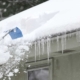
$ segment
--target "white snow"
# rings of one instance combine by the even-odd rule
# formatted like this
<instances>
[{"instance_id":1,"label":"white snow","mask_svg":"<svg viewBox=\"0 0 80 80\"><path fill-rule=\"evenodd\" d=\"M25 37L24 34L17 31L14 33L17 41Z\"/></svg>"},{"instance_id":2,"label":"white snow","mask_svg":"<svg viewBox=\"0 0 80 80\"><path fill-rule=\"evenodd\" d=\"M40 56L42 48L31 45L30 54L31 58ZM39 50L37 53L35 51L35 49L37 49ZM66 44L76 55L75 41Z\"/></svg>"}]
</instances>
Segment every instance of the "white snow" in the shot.
<instances>
[{"instance_id":1,"label":"white snow","mask_svg":"<svg viewBox=\"0 0 80 80\"><path fill-rule=\"evenodd\" d=\"M68 24L71 28L72 30L73 28L72 24L73 26L73 22L75 26L79 21L79 19L80 15L79 17L80 11L79 12L80 6L80 1L78 0L66 0L68 1L64 0L51 0L49 1L48 1L32 8L24 11L15 15L4 20L0 22L0 24L1 28L0 26L1 33L2 33L7 30L11 29L17 26L18 27L22 30L22 32L25 37L27 36L28 40L31 39L29 40L33 40L37 37L41 37L47 35L56 33L56 32L60 32L61 31L62 32L64 28L62 28L67 26ZM8 35L7 38L7 40L10 40L11 39ZM54 29L55 32L53 33L52 33ZM58 25L60 28L60 29L59 31ZM62 24L64 26L62 27Z\"/></svg>"},{"instance_id":2,"label":"white snow","mask_svg":"<svg viewBox=\"0 0 80 80\"><path fill-rule=\"evenodd\" d=\"M80 1L78 0L50 0L46 2L34 7L24 11L20 13L6 19L2 21L0 21L0 65L4 64L4 62L7 66L8 64L8 67L5 66L5 69L4 68L4 67L0 68L0 70L4 69L6 72L6 68L10 69L9 68L11 67L9 67L9 63L13 65L11 65L13 68L14 63L16 65L18 64L20 60L24 60L20 58L22 58L25 53L25 52L29 51L29 46L32 45L28 42L33 41L35 41L37 39L41 39L43 37L53 35L57 33L65 32L77 29L78 28L80 28ZM5 31L10 30L8 29L16 28L14 27L19 27L23 34L23 38L15 39L17 40L12 40L10 36L8 35L3 39L1 41L1 38L4 34L5 36ZM39 57L40 55L40 46L41 48L40 42L38 43L39 47ZM9 61L13 59L11 58L14 58L13 63L10 63L12 62L6 63ZM14 72L17 73L18 71L18 69L15 69ZM47 51L48 53L48 60L49 58L49 50ZM36 60L36 54L38 53L35 53L35 62ZM50 47L50 43L48 42L49 47L48 48ZM36 44L35 46L35 52L36 50ZM28 54L25 55L27 55L26 57L28 58ZM44 49L44 44L42 46ZM43 48L43 52L44 54L44 50ZM42 43L44 43L43 40ZM63 44L62 46L64 46ZM7 70L9 71L11 70L9 70ZM30 65L29 66L30 68Z\"/></svg>"},{"instance_id":3,"label":"white snow","mask_svg":"<svg viewBox=\"0 0 80 80\"><path fill-rule=\"evenodd\" d=\"M3 76L3 73L0 73L0 78L4 77Z\"/></svg>"},{"instance_id":4,"label":"white snow","mask_svg":"<svg viewBox=\"0 0 80 80\"><path fill-rule=\"evenodd\" d=\"M4 64L5 63L9 60L10 56L11 55L7 52L8 53L0 53L0 65Z\"/></svg>"},{"instance_id":5,"label":"white snow","mask_svg":"<svg viewBox=\"0 0 80 80\"><path fill-rule=\"evenodd\" d=\"M8 50L7 46L0 45L0 65L1 65L7 62L11 56Z\"/></svg>"},{"instance_id":6,"label":"white snow","mask_svg":"<svg viewBox=\"0 0 80 80\"><path fill-rule=\"evenodd\" d=\"M13 72L8 72L10 73L6 76L10 77L15 75L14 74Z\"/></svg>"},{"instance_id":7,"label":"white snow","mask_svg":"<svg viewBox=\"0 0 80 80\"><path fill-rule=\"evenodd\" d=\"M28 67L31 67L31 65L28 65Z\"/></svg>"},{"instance_id":8,"label":"white snow","mask_svg":"<svg viewBox=\"0 0 80 80\"><path fill-rule=\"evenodd\" d=\"M73 30L80 28L80 11L78 10L69 10L65 11L62 11L58 13L51 19L47 22L45 23L47 24L45 24L40 27L36 29L28 35L25 35L30 37L26 37L28 41L29 39L29 41L32 40L39 39L39 38L51 35L53 34L53 35L58 33L65 32Z\"/></svg>"},{"instance_id":9,"label":"white snow","mask_svg":"<svg viewBox=\"0 0 80 80\"><path fill-rule=\"evenodd\" d=\"M75 9L73 10L78 9L79 11L80 7L80 1L78 0L66 0L68 1L64 0L65 1L59 0L61 1L55 0L52 0L48 1L32 8L24 11L15 15L4 20L0 22L0 28L1 32L3 32L9 29L13 28L17 26L18 27L22 30L23 34L27 34L31 32L37 28L41 26L47 22L49 20L55 15L55 12L64 11L70 10Z\"/></svg>"},{"instance_id":10,"label":"white snow","mask_svg":"<svg viewBox=\"0 0 80 80\"><path fill-rule=\"evenodd\" d=\"M19 69L14 69L13 71L14 73L18 73L19 71Z\"/></svg>"}]
</instances>

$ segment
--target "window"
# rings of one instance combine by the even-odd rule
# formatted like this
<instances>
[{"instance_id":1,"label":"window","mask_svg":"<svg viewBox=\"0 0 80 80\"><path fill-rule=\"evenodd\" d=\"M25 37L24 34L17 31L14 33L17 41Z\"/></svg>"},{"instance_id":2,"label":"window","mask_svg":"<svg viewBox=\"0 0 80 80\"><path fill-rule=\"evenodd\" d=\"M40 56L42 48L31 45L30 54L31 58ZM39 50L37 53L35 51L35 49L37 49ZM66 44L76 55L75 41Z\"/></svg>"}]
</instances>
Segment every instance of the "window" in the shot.
<instances>
[{"instance_id":1,"label":"window","mask_svg":"<svg viewBox=\"0 0 80 80\"><path fill-rule=\"evenodd\" d=\"M48 60L42 60L40 61L34 62L30 62L29 64L29 62L26 64L27 68L27 80L52 80L52 61L51 59L48 63Z\"/></svg>"},{"instance_id":2,"label":"window","mask_svg":"<svg viewBox=\"0 0 80 80\"><path fill-rule=\"evenodd\" d=\"M42 69L31 70L33 71L28 71L28 80L49 80L49 68L40 68Z\"/></svg>"}]
</instances>

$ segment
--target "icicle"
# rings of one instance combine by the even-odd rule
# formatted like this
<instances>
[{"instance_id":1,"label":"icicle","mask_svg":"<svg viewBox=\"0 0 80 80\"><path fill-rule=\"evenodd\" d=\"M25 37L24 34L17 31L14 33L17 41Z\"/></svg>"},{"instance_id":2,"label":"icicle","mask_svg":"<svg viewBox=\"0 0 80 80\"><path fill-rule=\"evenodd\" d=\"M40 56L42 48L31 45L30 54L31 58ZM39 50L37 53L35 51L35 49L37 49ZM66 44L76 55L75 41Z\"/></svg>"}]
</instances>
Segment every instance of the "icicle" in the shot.
<instances>
[{"instance_id":1,"label":"icicle","mask_svg":"<svg viewBox=\"0 0 80 80\"><path fill-rule=\"evenodd\" d=\"M66 36L67 38L66 32L63 38L64 42L64 49L66 49Z\"/></svg>"},{"instance_id":2,"label":"icicle","mask_svg":"<svg viewBox=\"0 0 80 80\"><path fill-rule=\"evenodd\" d=\"M50 52L50 38L47 38L47 53L48 61L49 63L49 59L50 55L49 56Z\"/></svg>"},{"instance_id":3,"label":"icicle","mask_svg":"<svg viewBox=\"0 0 80 80\"><path fill-rule=\"evenodd\" d=\"M59 36L57 36L57 51L59 51Z\"/></svg>"},{"instance_id":4,"label":"icicle","mask_svg":"<svg viewBox=\"0 0 80 80\"><path fill-rule=\"evenodd\" d=\"M37 52L36 41L35 43L35 63L36 61L36 52Z\"/></svg>"},{"instance_id":5,"label":"icicle","mask_svg":"<svg viewBox=\"0 0 80 80\"><path fill-rule=\"evenodd\" d=\"M78 43L79 37L79 33L80 32L76 31L76 39Z\"/></svg>"},{"instance_id":6,"label":"icicle","mask_svg":"<svg viewBox=\"0 0 80 80\"><path fill-rule=\"evenodd\" d=\"M61 43L62 49L62 55L64 51L64 39L62 35L61 39Z\"/></svg>"},{"instance_id":7,"label":"icicle","mask_svg":"<svg viewBox=\"0 0 80 80\"><path fill-rule=\"evenodd\" d=\"M40 41L38 41L38 45L39 55L39 60L40 58Z\"/></svg>"},{"instance_id":8,"label":"icicle","mask_svg":"<svg viewBox=\"0 0 80 80\"><path fill-rule=\"evenodd\" d=\"M80 31L76 31L76 38L77 42L80 42Z\"/></svg>"},{"instance_id":9,"label":"icicle","mask_svg":"<svg viewBox=\"0 0 80 80\"><path fill-rule=\"evenodd\" d=\"M80 41L80 30L79 32L79 43Z\"/></svg>"},{"instance_id":10,"label":"icicle","mask_svg":"<svg viewBox=\"0 0 80 80\"><path fill-rule=\"evenodd\" d=\"M44 39L41 40L42 50L42 56L44 53Z\"/></svg>"},{"instance_id":11,"label":"icicle","mask_svg":"<svg viewBox=\"0 0 80 80\"><path fill-rule=\"evenodd\" d=\"M62 53L63 55L65 48L66 50L66 39L67 37L66 32L65 34L61 36L61 43L62 49Z\"/></svg>"},{"instance_id":12,"label":"icicle","mask_svg":"<svg viewBox=\"0 0 80 80\"><path fill-rule=\"evenodd\" d=\"M69 37L73 37L71 36L74 34L70 33L68 35Z\"/></svg>"}]
</instances>

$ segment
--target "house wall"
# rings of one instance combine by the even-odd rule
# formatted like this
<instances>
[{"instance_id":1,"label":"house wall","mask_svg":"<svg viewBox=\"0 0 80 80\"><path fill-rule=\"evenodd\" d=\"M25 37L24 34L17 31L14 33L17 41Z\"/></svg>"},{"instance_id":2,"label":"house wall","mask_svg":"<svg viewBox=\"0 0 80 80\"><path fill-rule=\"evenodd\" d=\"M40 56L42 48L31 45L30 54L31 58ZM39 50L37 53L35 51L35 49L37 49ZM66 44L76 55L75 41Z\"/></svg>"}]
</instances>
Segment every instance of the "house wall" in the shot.
<instances>
[{"instance_id":1,"label":"house wall","mask_svg":"<svg viewBox=\"0 0 80 80\"><path fill-rule=\"evenodd\" d=\"M54 57L54 66L53 64L54 67L53 72L54 72L53 76L53 80L80 80L80 53L73 53L75 54L71 54L60 56L61 57L57 56L59 57Z\"/></svg>"}]
</instances>

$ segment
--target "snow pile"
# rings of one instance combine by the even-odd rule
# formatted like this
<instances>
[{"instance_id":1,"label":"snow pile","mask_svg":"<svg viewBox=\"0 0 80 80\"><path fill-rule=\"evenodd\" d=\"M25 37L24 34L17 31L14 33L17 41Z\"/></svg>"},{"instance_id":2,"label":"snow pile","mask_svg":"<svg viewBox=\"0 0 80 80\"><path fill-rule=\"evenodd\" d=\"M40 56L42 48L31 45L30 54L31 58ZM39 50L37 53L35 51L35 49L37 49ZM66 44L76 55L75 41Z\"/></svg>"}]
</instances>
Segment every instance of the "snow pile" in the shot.
<instances>
[{"instance_id":1,"label":"snow pile","mask_svg":"<svg viewBox=\"0 0 80 80\"><path fill-rule=\"evenodd\" d=\"M80 28L80 11L78 10L69 10L65 11L62 11L58 13L51 19L43 25L40 27L36 29L29 34L27 34L25 38L27 39L25 40L31 41L32 40L33 41L37 39L39 39L43 37L53 35L64 32L66 33L68 31L74 30Z\"/></svg>"},{"instance_id":2,"label":"snow pile","mask_svg":"<svg viewBox=\"0 0 80 80\"><path fill-rule=\"evenodd\" d=\"M6 19L2 21L0 21L0 28L1 32L3 32L7 30L11 29L15 27L19 27L22 31L24 35L29 33L43 25L53 17L54 17L55 13L57 12L70 10L74 9L75 11L76 9L79 10L80 8L80 1L78 0L66 0L68 1L64 0L52 0L48 1L32 8L24 11L13 16Z\"/></svg>"},{"instance_id":3,"label":"snow pile","mask_svg":"<svg viewBox=\"0 0 80 80\"><path fill-rule=\"evenodd\" d=\"M11 29L17 26L18 27L20 28L25 38L30 41L32 40L32 41L36 39L37 38L42 37L48 35L54 34L58 32L62 32L64 28L62 27L68 28L66 27L67 25L71 27L69 28L72 29L73 29L72 24L75 23L74 25L76 25L79 21L79 19L80 15L79 17L80 11L79 12L80 6L80 1L78 0L66 0L68 1L64 0L50 0L46 2L32 8L24 11L20 13L6 19L0 22L1 28L0 26L1 33L2 33L7 30ZM65 31L69 30L69 29L65 29ZM10 39L10 37L7 37L7 39Z\"/></svg>"}]
</instances>

